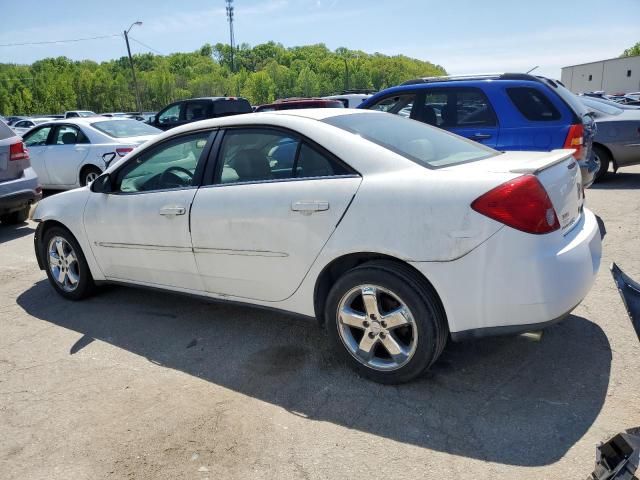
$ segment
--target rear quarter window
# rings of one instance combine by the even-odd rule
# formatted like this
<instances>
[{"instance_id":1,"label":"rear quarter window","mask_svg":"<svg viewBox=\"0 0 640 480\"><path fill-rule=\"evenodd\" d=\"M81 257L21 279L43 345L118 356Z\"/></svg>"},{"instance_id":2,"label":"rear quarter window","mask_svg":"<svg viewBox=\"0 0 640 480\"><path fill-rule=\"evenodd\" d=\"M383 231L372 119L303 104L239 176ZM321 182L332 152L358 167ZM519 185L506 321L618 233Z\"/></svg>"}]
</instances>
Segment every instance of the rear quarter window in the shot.
<instances>
[{"instance_id":1,"label":"rear quarter window","mask_svg":"<svg viewBox=\"0 0 640 480\"><path fill-rule=\"evenodd\" d=\"M527 87L512 87L506 89L507 94L512 102L518 110L527 120L534 121L553 121L561 119L561 114L545 94L538 89Z\"/></svg>"}]
</instances>

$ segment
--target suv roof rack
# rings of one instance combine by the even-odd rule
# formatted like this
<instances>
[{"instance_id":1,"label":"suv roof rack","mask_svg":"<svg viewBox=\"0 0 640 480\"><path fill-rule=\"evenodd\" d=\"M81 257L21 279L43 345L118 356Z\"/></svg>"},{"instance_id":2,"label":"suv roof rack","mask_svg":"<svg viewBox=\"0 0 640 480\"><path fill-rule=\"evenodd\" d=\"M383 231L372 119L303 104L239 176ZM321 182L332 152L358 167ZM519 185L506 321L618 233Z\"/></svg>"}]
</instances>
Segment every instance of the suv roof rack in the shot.
<instances>
[{"instance_id":1,"label":"suv roof rack","mask_svg":"<svg viewBox=\"0 0 640 480\"><path fill-rule=\"evenodd\" d=\"M529 74L519 73L486 73L482 74L451 75L432 77L425 77L408 80L400 85L409 85L425 83L431 83L455 81L478 80L489 79L512 80L524 80L540 82L547 79L545 77L541 77Z\"/></svg>"}]
</instances>

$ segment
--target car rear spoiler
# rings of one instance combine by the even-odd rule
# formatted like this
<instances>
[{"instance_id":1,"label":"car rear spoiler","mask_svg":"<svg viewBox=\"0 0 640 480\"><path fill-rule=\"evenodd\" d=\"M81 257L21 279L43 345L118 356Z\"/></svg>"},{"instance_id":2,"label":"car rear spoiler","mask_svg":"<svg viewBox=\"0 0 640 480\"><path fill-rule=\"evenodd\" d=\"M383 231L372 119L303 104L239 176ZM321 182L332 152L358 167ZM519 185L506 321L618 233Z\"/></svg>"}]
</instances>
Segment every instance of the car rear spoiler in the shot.
<instances>
[{"instance_id":1,"label":"car rear spoiler","mask_svg":"<svg viewBox=\"0 0 640 480\"><path fill-rule=\"evenodd\" d=\"M524 174L537 174L555 165L564 161L569 158L574 154L575 150L569 149L556 149L543 156L534 158L527 162L526 164L510 170L511 173Z\"/></svg>"}]
</instances>

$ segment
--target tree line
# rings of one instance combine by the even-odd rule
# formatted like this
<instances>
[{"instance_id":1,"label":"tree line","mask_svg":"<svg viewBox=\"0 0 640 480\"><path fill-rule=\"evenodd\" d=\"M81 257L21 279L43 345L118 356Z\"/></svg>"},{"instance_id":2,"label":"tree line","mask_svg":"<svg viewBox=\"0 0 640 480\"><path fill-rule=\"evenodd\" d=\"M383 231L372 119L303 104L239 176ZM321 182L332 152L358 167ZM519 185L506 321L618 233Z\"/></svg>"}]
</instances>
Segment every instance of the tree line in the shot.
<instances>
[{"instance_id":1,"label":"tree line","mask_svg":"<svg viewBox=\"0 0 640 480\"><path fill-rule=\"evenodd\" d=\"M234 50L232 67L232 50L227 44L205 45L195 52L166 55L137 54L133 57L143 110L157 110L175 100L204 96L244 96L253 104L267 103L279 98L298 96L306 97L327 95L347 89L370 89L379 90L419 76L433 76L447 74L443 67L401 55L393 56L339 48L333 51L322 44L287 48L273 41L252 47L244 43ZM0 64L0 115L56 113L78 109L100 112L136 111L136 103L128 57L99 63L90 60L74 61L64 57L39 60L30 65Z\"/></svg>"}]
</instances>

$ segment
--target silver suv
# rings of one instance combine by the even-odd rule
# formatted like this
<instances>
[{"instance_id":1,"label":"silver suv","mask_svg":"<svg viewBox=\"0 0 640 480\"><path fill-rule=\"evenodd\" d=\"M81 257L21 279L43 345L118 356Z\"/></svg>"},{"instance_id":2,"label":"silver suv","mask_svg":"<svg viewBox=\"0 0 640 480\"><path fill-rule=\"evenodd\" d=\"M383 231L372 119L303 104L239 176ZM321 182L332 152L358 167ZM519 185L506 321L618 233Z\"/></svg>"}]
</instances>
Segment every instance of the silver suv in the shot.
<instances>
[{"instance_id":1,"label":"silver suv","mask_svg":"<svg viewBox=\"0 0 640 480\"><path fill-rule=\"evenodd\" d=\"M31 166L28 152L21 138L14 133L4 122L0 121L0 222L7 224L15 224L24 222L28 218L30 206L42 198L42 190L39 184L37 175Z\"/></svg>"}]
</instances>

